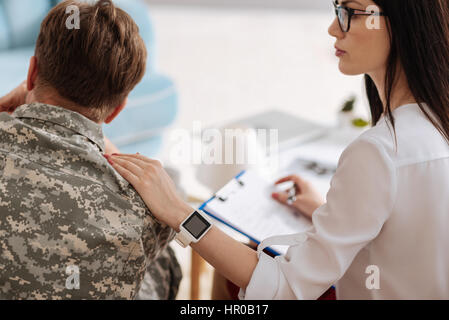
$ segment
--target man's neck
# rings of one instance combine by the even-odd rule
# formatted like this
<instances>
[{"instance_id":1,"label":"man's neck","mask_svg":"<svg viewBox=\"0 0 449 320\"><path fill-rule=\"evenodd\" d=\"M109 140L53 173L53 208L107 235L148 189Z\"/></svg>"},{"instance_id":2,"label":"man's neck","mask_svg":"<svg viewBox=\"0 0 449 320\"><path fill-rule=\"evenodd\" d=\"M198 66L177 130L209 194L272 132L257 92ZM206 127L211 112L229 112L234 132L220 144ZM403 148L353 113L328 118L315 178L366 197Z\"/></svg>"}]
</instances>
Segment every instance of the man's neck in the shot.
<instances>
[{"instance_id":1,"label":"man's neck","mask_svg":"<svg viewBox=\"0 0 449 320\"><path fill-rule=\"evenodd\" d=\"M38 96L38 98L33 90L27 96L26 100L26 104L39 103L51 105L60 107L80 114L94 122L101 125L104 122L99 122L92 119L86 112L85 108L77 106L73 103L62 98L55 97L54 95Z\"/></svg>"}]
</instances>

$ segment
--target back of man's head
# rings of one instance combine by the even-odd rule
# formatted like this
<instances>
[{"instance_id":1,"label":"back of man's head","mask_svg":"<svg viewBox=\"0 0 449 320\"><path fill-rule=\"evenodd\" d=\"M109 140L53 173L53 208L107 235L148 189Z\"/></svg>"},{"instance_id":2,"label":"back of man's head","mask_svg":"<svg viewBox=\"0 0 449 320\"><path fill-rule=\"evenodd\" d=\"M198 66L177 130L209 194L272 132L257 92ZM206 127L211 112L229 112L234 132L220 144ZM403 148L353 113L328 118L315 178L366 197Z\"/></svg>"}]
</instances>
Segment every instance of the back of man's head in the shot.
<instances>
[{"instance_id":1,"label":"back of man's head","mask_svg":"<svg viewBox=\"0 0 449 320\"><path fill-rule=\"evenodd\" d=\"M43 22L37 42L35 52L38 74L35 91L39 94L53 90L62 98L83 109L90 119L99 122L107 118L112 111L124 102L131 91L141 80L145 72L147 53L144 42L140 36L138 27L131 17L125 12L117 7L109 0L101 0L93 4L80 1L68 0L59 4L51 10ZM67 11L68 6L76 6L79 10L80 28L68 28L67 21L70 15Z\"/></svg>"}]
</instances>

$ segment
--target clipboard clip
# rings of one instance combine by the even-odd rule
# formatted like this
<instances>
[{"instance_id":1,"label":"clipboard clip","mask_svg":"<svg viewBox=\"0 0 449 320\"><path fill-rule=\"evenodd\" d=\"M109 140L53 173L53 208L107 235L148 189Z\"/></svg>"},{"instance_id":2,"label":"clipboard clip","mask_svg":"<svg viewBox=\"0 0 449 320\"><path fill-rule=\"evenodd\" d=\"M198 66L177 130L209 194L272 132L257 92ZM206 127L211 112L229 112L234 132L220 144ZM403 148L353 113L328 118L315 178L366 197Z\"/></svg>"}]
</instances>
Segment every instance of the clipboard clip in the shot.
<instances>
[{"instance_id":1,"label":"clipboard clip","mask_svg":"<svg viewBox=\"0 0 449 320\"><path fill-rule=\"evenodd\" d=\"M216 198L222 202L226 202L228 199L230 194L234 193L236 191L234 190L233 190L226 195L221 194L217 193L215 195ZM243 188L245 186L245 182L240 179L241 174L234 179L240 187L241 188Z\"/></svg>"},{"instance_id":2,"label":"clipboard clip","mask_svg":"<svg viewBox=\"0 0 449 320\"><path fill-rule=\"evenodd\" d=\"M229 199L228 198L220 197L222 196L215 195L216 199L217 197L221 202L225 202Z\"/></svg>"}]
</instances>

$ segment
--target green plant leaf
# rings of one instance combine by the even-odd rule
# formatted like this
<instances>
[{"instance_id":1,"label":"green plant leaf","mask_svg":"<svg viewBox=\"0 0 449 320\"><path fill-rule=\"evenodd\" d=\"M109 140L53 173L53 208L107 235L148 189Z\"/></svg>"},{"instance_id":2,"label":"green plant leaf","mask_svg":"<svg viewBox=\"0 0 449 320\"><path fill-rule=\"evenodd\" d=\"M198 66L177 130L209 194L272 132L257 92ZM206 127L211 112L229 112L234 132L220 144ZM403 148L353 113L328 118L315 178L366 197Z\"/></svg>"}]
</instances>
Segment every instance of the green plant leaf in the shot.
<instances>
[{"instance_id":1,"label":"green plant leaf","mask_svg":"<svg viewBox=\"0 0 449 320\"><path fill-rule=\"evenodd\" d=\"M362 128L368 126L369 124L369 122L361 118L357 118L352 120L352 124L356 127Z\"/></svg>"},{"instance_id":2,"label":"green plant leaf","mask_svg":"<svg viewBox=\"0 0 449 320\"><path fill-rule=\"evenodd\" d=\"M347 100L346 101L343 106L342 110L340 111L345 112L350 112L354 110L354 105L356 101L356 97L354 96L353 96Z\"/></svg>"}]
</instances>

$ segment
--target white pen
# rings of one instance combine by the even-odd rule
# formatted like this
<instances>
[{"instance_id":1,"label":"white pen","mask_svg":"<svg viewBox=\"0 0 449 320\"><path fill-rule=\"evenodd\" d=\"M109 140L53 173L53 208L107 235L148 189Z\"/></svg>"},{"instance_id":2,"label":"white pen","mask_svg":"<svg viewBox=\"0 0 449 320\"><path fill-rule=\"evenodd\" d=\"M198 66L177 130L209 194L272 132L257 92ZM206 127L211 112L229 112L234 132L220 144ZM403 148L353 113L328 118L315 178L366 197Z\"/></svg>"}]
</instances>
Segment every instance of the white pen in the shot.
<instances>
[{"instance_id":1,"label":"white pen","mask_svg":"<svg viewBox=\"0 0 449 320\"><path fill-rule=\"evenodd\" d=\"M287 202L287 204L291 206L295 202L296 202L297 198L296 200L296 186L294 186L294 187L288 190L288 194L289 196Z\"/></svg>"}]
</instances>

